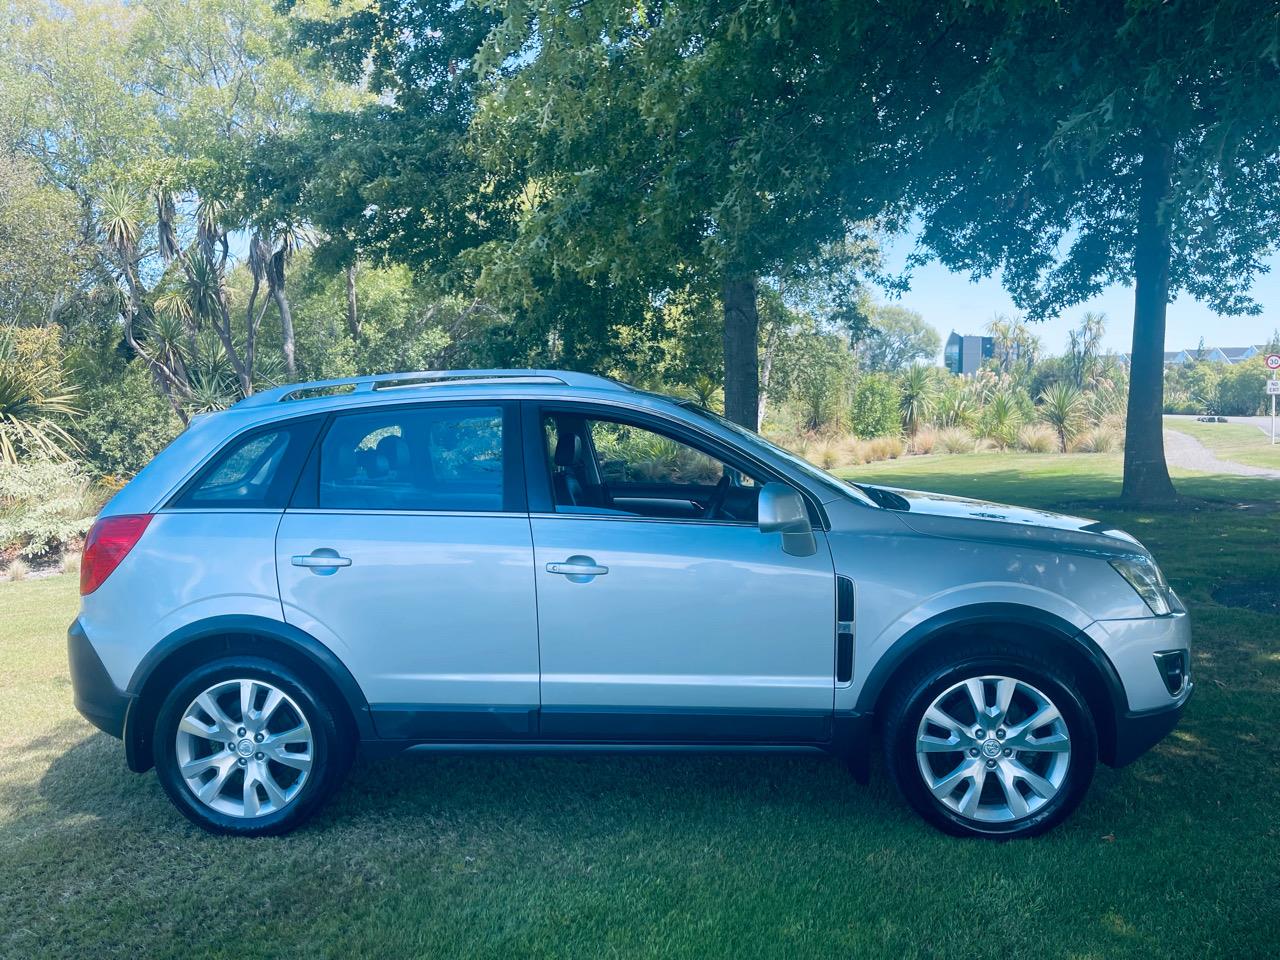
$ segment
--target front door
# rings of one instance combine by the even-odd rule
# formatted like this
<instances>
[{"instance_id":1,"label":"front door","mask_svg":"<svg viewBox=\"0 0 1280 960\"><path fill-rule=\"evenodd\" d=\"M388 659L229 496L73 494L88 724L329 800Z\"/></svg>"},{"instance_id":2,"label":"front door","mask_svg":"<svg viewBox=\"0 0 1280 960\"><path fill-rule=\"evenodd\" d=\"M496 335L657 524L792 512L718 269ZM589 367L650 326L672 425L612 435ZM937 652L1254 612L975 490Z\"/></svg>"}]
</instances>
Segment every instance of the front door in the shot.
<instances>
[{"instance_id":1,"label":"front door","mask_svg":"<svg viewBox=\"0 0 1280 960\"><path fill-rule=\"evenodd\" d=\"M541 654L541 733L546 739L812 742L830 738L835 640L835 576L825 537L817 530L817 553L801 558L783 552L780 535L760 533L756 523L757 492L769 478L702 438L683 432L677 424L572 407L538 409L539 430L528 430L529 470Z\"/></svg>"},{"instance_id":2,"label":"front door","mask_svg":"<svg viewBox=\"0 0 1280 960\"><path fill-rule=\"evenodd\" d=\"M331 646L352 671L374 710L374 724L382 737L410 739L511 739L535 734L538 702L538 648L529 518L525 512L516 405L476 402L385 406L335 415L316 447L277 535L277 568L285 619Z\"/></svg>"}]
</instances>

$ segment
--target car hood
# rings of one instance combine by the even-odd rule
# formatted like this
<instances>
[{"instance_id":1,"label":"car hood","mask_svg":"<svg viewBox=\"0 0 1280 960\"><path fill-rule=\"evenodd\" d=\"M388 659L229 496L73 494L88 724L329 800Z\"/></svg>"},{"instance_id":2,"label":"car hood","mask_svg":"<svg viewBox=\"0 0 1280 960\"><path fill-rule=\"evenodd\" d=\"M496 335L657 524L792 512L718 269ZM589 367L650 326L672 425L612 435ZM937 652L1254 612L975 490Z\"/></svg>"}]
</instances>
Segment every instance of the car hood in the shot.
<instances>
[{"instance_id":1,"label":"car hood","mask_svg":"<svg viewBox=\"0 0 1280 960\"><path fill-rule=\"evenodd\" d=\"M1098 521L1035 509L941 494L897 488L860 484L883 507L897 514L904 524L920 534L958 539L1021 543L1057 549L1065 548L1111 555L1148 553L1137 540L1125 532Z\"/></svg>"}]
</instances>

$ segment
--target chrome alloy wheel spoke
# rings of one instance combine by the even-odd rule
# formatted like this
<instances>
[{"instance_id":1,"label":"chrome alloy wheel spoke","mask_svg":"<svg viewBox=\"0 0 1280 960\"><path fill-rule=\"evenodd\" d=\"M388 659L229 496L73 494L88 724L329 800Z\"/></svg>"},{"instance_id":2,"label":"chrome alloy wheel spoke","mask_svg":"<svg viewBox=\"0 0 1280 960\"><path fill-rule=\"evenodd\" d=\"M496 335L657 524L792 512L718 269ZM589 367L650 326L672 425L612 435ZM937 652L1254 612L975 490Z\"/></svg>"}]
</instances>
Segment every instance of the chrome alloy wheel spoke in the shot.
<instances>
[{"instance_id":1,"label":"chrome alloy wheel spoke","mask_svg":"<svg viewBox=\"0 0 1280 960\"><path fill-rule=\"evenodd\" d=\"M1070 762L1071 747L1069 731L1057 706L1041 691L1024 681L1002 676L977 676L961 681L939 694L924 712L916 734L916 758L925 785L940 803L962 816L979 822L1008 823L1032 815L1055 797L1062 788Z\"/></svg>"},{"instance_id":2,"label":"chrome alloy wheel spoke","mask_svg":"<svg viewBox=\"0 0 1280 960\"><path fill-rule=\"evenodd\" d=\"M269 682L257 678L222 681L199 694L187 708L177 726L175 745L180 774L191 792L203 805L228 816L250 819L275 813L285 808L299 794L311 772L314 756L314 739L308 723L300 708L287 694Z\"/></svg>"}]
</instances>

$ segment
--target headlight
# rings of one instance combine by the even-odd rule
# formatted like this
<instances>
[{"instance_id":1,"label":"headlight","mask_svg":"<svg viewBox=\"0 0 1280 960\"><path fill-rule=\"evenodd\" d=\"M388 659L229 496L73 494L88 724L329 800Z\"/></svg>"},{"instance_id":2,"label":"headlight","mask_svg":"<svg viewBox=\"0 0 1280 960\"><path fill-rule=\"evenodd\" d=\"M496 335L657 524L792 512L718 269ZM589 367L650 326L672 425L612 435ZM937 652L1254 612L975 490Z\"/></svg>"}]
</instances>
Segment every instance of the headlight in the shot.
<instances>
[{"instance_id":1,"label":"headlight","mask_svg":"<svg viewBox=\"0 0 1280 960\"><path fill-rule=\"evenodd\" d=\"M1156 616L1168 615L1172 612L1171 591L1155 563L1144 557L1134 556L1112 559L1109 563L1133 588Z\"/></svg>"}]
</instances>

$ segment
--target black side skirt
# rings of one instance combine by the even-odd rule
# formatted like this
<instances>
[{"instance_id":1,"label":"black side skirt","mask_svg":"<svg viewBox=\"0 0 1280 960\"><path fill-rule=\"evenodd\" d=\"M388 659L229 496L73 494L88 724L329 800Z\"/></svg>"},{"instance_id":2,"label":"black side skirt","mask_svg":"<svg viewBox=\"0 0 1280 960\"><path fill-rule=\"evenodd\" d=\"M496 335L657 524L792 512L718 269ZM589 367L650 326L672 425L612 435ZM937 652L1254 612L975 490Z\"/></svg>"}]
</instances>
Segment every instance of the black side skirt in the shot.
<instances>
[{"instance_id":1,"label":"black side skirt","mask_svg":"<svg viewBox=\"0 0 1280 960\"><path fill-rule=\"evenodd\" d=\"M568 742L706 744L798 744L825 745L833 743L833 714L827 711L690 710L686 709L582 707L492 707L452 705L439 707L399 704L376 704L371 707L374 724L380 739L416 742L492 741L505 742L534 740Z\"/></svg>"}]
</instances>

